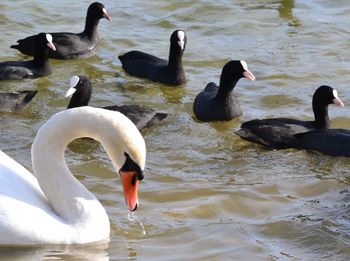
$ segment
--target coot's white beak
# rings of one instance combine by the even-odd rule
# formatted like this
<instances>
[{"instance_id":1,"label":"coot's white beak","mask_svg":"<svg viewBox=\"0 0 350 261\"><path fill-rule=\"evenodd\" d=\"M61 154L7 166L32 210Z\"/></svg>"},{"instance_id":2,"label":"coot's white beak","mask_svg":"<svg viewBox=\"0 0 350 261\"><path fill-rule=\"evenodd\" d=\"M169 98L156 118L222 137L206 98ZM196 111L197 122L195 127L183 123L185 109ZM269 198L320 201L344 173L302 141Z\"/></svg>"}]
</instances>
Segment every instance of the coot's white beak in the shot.
<instances>
[{"instance_id":1,"label":"coot's white beak","mask_svg":"<svg viewBox=\"0 0 350 261\"><path fill-rule=\"evenodd\" d=\"M247 70L243 72L243 76L253 81L255 81L255 77L252 72L251 72L248 70Z\"/></svg>"},{"instance_id":2,"label":"coot's white beak","mask_svg":"<svg viewBox=\"0 0 350 261\"><path fill-rule=\"evenodd\" d=\"M72 76L70 80L70 87L66 93L65 97L68 97L72 95L76 92L77 89L75 88L79 82L80 80L79 76Z\"/></svg>"},{"instance_id":3,"label":"coot's white beak","mask_svg":"<svg viewBox=\"0 0 350 261\"><path fill-rule=\"evenodd\" d=\"M66 93L65 97L69 97L73 95L76 91L77 89L75 87L71 87L71 89L70 87Z\"/></svg>"},{"instance_id":4,"label":"coot's white beak","mask_svg":"<svg viewBox=\"0 0 350 261\"><path fill-rule=\"evenodd\" d=\"M337 97L338 98L333 99L334 104L338 105L336 106L344 107L344 103Z\"/></svg>"},{"instance_id":5,"label":"coot's white beak","mask_svg":"<svg viewBox=\"0 0 350 261\"><path fill-rule=\"evenodd\" d=\"M334 88L333 93L334 100L333 98L333 103L337 105L337 106L344 107L344 103L342 102L338 96L338 94L336 90Z\"/></svg>"},{"instance_id":6,"label":"coot's white beak","mask_svg":"<svg viewBox=\"0 0 350 261\"><path fill-rule=\"evenodd\" d=\"M48 42L47 45L48 47L54 51L56 51L56 48L52 41L53 39L51 34L46 34L46 38Z\"/></svg>"},{"instance_id":7,"label":"coot's white beak","mask_svg":"<svg viewBox=\"0 0 350 261\"><path fill-rule=\"evenodd\" d=\"M111 18L107 12L105 8L102 9L103 13L103 17L109 21L111 21Z\"/></svg>"}]
</instances>

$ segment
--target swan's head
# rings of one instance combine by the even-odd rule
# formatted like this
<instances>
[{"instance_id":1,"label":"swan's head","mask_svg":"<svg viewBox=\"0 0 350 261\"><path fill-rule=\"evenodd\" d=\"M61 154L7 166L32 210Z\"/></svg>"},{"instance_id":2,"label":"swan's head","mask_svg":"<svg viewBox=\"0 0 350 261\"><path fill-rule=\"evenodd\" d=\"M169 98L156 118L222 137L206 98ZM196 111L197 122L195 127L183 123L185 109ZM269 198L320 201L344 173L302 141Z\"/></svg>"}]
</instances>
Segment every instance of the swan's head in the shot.
<instances>
[{"instance_id":1,"label":"swan's head","mask_svg":"<svg viewBox=\"0 0 350 261\"><path fill-rule=\"evenodd\" d=\"M136 210L139 204L138 199L138 184L144 177L143 172L145 167L146 153L146 148L144 140L137 128L126 116L118 112L101 109L107 117L111 118L113 122L111 131L108 126L106 131L108 134L100 139L106 150L115 168L119 173L123 189L125 200L129 210L132 211ZM100 124L99 129L104 128Z\"/></svg>"},{"instance_id":2,"label":"swan's head","mask_svg":"<svg viewBox=\"0 0 350 261\"><path fill-rule=\"evenodd\" d=\"M143 171L139 165L139 164L134 161L129 155L127 152L124 153L125 157L125 162L123 166L119 171L125 199L125 201L130 211L135 211L137 208L139 204L138 199L138 185L140 181L144 178Z\"/></svg>"}]
</instances>

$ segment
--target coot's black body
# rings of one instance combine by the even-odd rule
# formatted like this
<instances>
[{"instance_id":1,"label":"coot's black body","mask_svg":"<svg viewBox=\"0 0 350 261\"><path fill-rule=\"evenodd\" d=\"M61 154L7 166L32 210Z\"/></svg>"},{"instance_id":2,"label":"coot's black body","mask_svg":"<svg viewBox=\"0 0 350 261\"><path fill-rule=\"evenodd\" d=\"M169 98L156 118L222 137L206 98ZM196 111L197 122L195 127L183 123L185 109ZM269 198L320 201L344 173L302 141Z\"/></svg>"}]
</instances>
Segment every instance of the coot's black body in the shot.
<instances>
[{"instance_id":1,"label":"coot's black body","mask_svg":"<svg viewBox=\"0 0 350 261\"><path fill-rule=\"evenodd\" d=\"M143 78L146 78L153 81L167 84L172 85L180 85L185 83L186 81L185 73L183 68L182 59L183 54L187 42L187 38L183 30L176 30L171 36L170 41L170 45L169 60L162 59L150 54L138 51L131 51L119 56L119 60L121 61L123 69L131 75Z\"/></svg>"},{"instance_id":2,"label":"coot's black body","mask_svg":"<svg viewBox=\"0 0 350 261\"><path fill-rule=\"evenodd\" d=\"M0 94L0 112L14 112L20 110L26 106L34 97L37 93L37 91L19 91L21 92L1 93Z\"/></svg>"},{"instance_id":3,"label":"coot's black body","mask_svg":"<svg viewBox=\"0 0 350 261\"><path fill-rule=\"evenodd\" d=\"M344 129L322 129L320 130L315 130L303 133L296 134L297 143L296 147L300 149L312 150L320 152L327 155L334 156L341 156L350 157L350 130Z\"/></svg>"},{"instance_id":4,"label":"coot's black body","mask_svg":"<svg viewBox=\"0 0 350 261\"><path fill-rule=\"evenodd\" d=\"M162 120L167 117L167 114L154 111L153 109L140 105L123 105L121 106L113 105L102 107L105 109L112 110L120 112L126 116L136 125L139 130L150 127L158 123ZM72 95L72 97L67 108L71 108L83 106L87 106L90 100L92 91L92 86L90 80L85 76L73 76L71 79L71 86L68 91L66 96Z\"/></svg>"},{"instance_id":5,"label":"coot's black body","mask_svg":"<svg viewBox=\"0 0 350 261\"><path fill-rule=\"evenodd\" d=\"M235 134L248 141L263 145L269 148L277 149L294 148L300 148L300 140L297 140L295 134L306 132L314 130L328 129L330 125L328 113L328 105L333 103L340 106L344 106L340 99L338 97L336 90L328 86L320 86L314 93L312 103L315 120L313 121L305 121L293 119L283 118L262 119L262 120L257 119L245 122L241 125L241 129L235 132Z\"/></svg>"},{"instance_id":6,"label":"coot's black body","mask_svg":"<svg viewBox=\"0 0 350 261\"><path fill-rule=\"evenodd\" d=\"M219 86L212 82L207 85L204 90L197 95L194 101L193 108L194 113L197 119L204 122L213 121L227 121L242 115L242 110L236 98L232 94L233 89L239 80L241 78L245 77L251 80L255 80L254 75L249 70L245 61L228 61L223 68L220 79L220 83Z\"/></svg>"},{"instance_id":7,"label":"coot's black body","mask_svg":"<svg viewBox=\"0 0 350 261\"><path fill-rule=\"evenodd\" d=\"M52 73L52 68L48 58L49 49L55 50L55 46L52 42L52 37L50 34L40 33L34 37L35 41L35 45L34 56L33 60L25 61L10 61L0 62L0 80L12 80L30 78L35 78L42 77L48 75Z\"/></svg>"},{"instance_id":8,"label":"coot's black body","mask_svg":"<svg viewBox=\"0 0 350 261\"><path fill-rule=\"evenodd\" d=\"M95 2L90 5L87 12L85 27L84 31L80 33L61 32L51 33L55 45L57 50L54 52L49 50L49 58L64 59L83 58L88 57L94 54L99 38L97 29L100 18L106 18L107 20L111 20L110 16L108 15L104 6L100 3ZM23 39L17 40L18 45L13 45L10 47L16 49L24 54L29 55L34 55L34 51L35 47L34 40L35 36L30 36Z\"/></svg>"}]
</instances>

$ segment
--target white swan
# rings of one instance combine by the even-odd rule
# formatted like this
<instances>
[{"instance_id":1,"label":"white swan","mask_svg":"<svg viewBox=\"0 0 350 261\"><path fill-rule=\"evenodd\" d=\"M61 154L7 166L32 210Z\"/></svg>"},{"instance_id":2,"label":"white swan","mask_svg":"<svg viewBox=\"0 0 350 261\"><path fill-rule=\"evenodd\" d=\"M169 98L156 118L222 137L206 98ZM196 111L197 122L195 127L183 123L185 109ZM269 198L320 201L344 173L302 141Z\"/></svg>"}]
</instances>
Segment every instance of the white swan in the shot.
<instances>
[{"instance_id":1,"label":"white swan","mask_svg":"<svg viewBox=\"0 0 350 261\"><path fill-rule=\"evenodd\" d=\"M104 208L92 193L87 190L69 171L64 158L64 150L72 140L82 137L91 137L101 142L116 169L120 174L126 202L130 210L136 210L138 203L137 188L139 180L143 178L143 171L145 164L146 150L144 140L134 124L130 120L120 113L103 109L88 107L80 107L57 113L40 128L32 145L32 164L35 177L22 166L0 150L0 245L67 244L79 244L90 243L109 239L110 225L108 217Z\"/></svg>"}]
</instances>

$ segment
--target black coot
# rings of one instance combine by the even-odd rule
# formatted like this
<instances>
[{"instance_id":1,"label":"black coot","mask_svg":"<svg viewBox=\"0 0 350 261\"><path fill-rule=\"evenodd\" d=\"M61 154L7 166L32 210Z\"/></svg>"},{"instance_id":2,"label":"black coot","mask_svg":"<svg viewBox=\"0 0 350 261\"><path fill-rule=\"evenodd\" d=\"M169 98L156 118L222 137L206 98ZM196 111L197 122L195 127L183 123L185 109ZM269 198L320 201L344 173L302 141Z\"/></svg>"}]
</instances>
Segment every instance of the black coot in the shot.
<instances>
[{"instance_id":1,"label":"black coot","mask_svg":"<svg viewBox=\"0 0 350 261\"><path fill-rule=\"evenodd\" d=\"M131 51L119 56L123 69L128 73L134 76L150 79L150 80L167 84L172 85L179 85L184 84L186 80L182 62L182 58L187 42L187 38L183 30L177 30L172 33L170 40L170 46L169 59L168 61L157 57L150 54L138 51Z\"/></svg>"},{"instance_id":2,"label":"black coot","mask_svg":"<svg viewBox=\"0 0 350 261\"><path fill-rule=\"evenodd\" d=\"M115 105L109 106L102 107L109 110L119 111L126 116L136 125L139 130L146 128L158 123L162 120L167 117L167 113L161 113L157 112L150 108L140 105L124 105L120 106ZM87 106L90 100L92 91L92 86L90 80L85 76L73 76L70 81L70 88L67 92L66 97L71 96L72 97L67 108L71 108L83 106Z\"/></svg>"},{"instance_id":3,"label":"black coot","mask_svg":"<svg viewBox=\"0 0 350 261\"><path fill-rule=\"evenodd\" d=\"M303 133L300 133L295 135L297 139L297 143L296 147L300 149L313 150L318 151L324 154L332 156L341 156L350 157L350 130L344 129L321 129L319 130L315 130Z\"/></svg>"},{"instance_id":4,"label":"black coot","mask_svg":"<svg viewBox=\"0 0 350 261\"><path fill-rule=\"evenodd\" d=\"M33 98L37 93L37 91L20 91L20 92L0 93L0 112L12 112L20 110L26 106Z\"/></svg>"},{"instance_id":5,"label":"black coot","mask_svg":"<svg viewBox=\"0 0 350 261\"><path fill-rule=\"evenodd\" d=\"M30 78L36 78L48 75L52 73L52 68L48 58L49 49L56 51L55 46L52 41L52 36L49 34L41 33L35 36L35 45L34 56L33 60L25 61L8 61L0 63L0 80L8 80Z\"/></svg>"},{"instance_id":6,"label":"black coot","mask_svg":"<svg viewBox=\"0 0 350 261\"><path fill-rule=\"evenodd\" d=\"M105 18L110 21L111 19L106 10L103 4L96 2L90 5L87 12L85 27L84 31L78 34L65 32L50 33L52 36L57 50L55 52L49 51L49 58L65 59L80 58L88 57L94 54L99 39L98 34L97 27L100 19ZM24 54L29 55L34 55L34 48L35 50L34 40L35 36L30 36L23 39L17 40L18 45L13 45L10 47L16 49Z\"/></svg>"},{"instance_id":7,"label":"black coot","mask_svg":"<svg viewBox=\"0 0 350 261\"><path fill-rule=\"evenodd\" d=\"M245 122L241 125L241 129L234 133L246 140L263 145L270 148L276 149L295 148L299 147L300 141L297 140L295 134L306 132L312 130L328 129L330 125L328 113L328 105L333 103L339 106L344 106L342 102L338 97L337 91L331 87L327 86L320 86L313 95L312 104L315 120L313 121L307 121L285 118L275 118L259 120L258 119Z\"/></svg>"},{"instance_id":8,"label":"black coot","mask_svg":"<svg viewBox=\"0 0 350 261\"><path fill-rule=\"evenodd\" d=\"M219 86L212 82L208 83L203 91L198 94L194 100L193 109L195 116L201 121L207 122L210 121L227 121L239 116L242 114L241 108L236 98L232 95L232 91L240 78L245 77L254 81L255 77L248 69L246 62L244 61L234 60L236 61L230 61L226 63L222 70Z\"/></svg>"}]
</instances>

